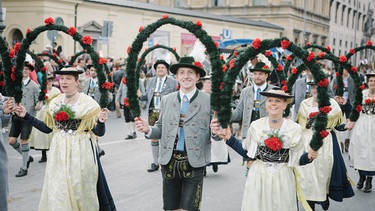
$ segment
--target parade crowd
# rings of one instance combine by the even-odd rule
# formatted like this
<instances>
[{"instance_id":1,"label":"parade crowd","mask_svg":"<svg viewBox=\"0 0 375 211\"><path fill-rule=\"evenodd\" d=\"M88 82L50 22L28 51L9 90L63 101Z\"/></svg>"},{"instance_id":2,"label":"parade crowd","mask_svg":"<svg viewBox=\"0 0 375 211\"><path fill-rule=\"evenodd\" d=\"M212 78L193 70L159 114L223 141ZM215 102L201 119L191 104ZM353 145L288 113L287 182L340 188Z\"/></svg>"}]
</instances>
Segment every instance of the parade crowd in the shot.
<instances>
[{"instance_id":1,"label":"parade crowd","mask_svg":"<svg viewBox=\"0 0 375 211\"><path fill-rule=\"evenodd\" d=\"M101 96L98 74L88 54L82 54L72 65L60 46L56 45L47 45L45 51L56 54L63 63L63 68L48 57L41 57L47 73L47 98L43 101L38 100L42 77L32 58L27 56L23 70L23 95L21 103L17 103L3 91L1 98L0 126L5 129L9 123L8 143L22 156L19 170L14 177L26 177L34 162L29 149L39 150L42 155L38 163L47 162L42 193L38 209L43 211L54 210L116 210L116 199L112 198L100 160L106 153L100 146L100 137L105 135L108 112L114 112L117 118L124 118L125 140L137 139L137 131L150 140L150 166L144 171L151 172L160 171L162 176L163 210L201 210L203 179L209 166L217 173L220 165L231 163L227 147L230 147L242 157L246 167L242 173L246 179L242 203L242 211L298 210L298 200L305 210L314 210L317 205L328 211L331 200L340 202L355 195L343 157L345 153L350 155L350 166L358 171L359 178L355 187L369 194L372 190L372 178L375 173L375 156L372 125L375 112L375 72L371 62L361 62L358 73L366 87L363 91L363 104L359 119L355 122L350 121L349 117L355 97L354 82L347 70L343 69L344 95L336 95L336 74L322 66L330 82L328 90L330 109L327 113L327 134L319 150L314 150L309 146L314 132L314 119L319 111L318 105L317 86L310 70L306 68L295 83L291 94L282 91L274 69L258 56L252 57L240 73L233 91L233 108L230 123L241 125L239 131L233 131L230 127L222 128L215 113L210 107L211 81L211 71L193 56L185 56L172 63L164 58L155 58L143 65L141 69L137 94L141 108L148 114L146 118L134 116L129 106L126 72L126 59L108 58L107 63L114 86L109 91L107 108L101 108L99 104ZM8 159L3 142L5 137L0 134L0 211L7 210L8 191ZM289 116L284 116L286 108L291 110ZM204 62L210 63L207 56Z\"/></svg>"}]
</instances>

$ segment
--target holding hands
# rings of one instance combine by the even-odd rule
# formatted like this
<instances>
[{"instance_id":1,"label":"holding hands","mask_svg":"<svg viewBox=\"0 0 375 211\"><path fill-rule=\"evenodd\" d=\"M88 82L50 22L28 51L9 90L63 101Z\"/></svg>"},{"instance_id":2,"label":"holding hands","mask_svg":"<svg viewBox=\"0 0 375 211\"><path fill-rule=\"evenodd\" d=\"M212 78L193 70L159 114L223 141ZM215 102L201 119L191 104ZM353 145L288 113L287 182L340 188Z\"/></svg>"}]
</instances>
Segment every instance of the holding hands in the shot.
<instances>
[{"instance_id":1,"label":"holding hands","mask_svg":"<svg viewBox=\"0 0 375 211\"><path fill-rule=\"evenodd\" d=\"M210 125L212 134L217 135L218 135L222 138L226 140L228 140L231 136L232 135L231 131L229 127L223 129L221 128L217 118L213 118L211 121Z\"/></svg>"},{"instance_id":2,"label":"holding hands","mask_svg":"<svg viewBox=\"0 0 375 211\"><path fill-rule=\"evenodd\" d=\"M137 117L135 118L134 118L136 125L137 130L146 134L148 133L150 129L148 124L145 119L144 119L141 117Z\"/></svg>"},{"instance_id":3,"label":"holding hands","mask_svg":"<svg viewBox=\"0 0 375 211\"><path fill-rule=\"evenodd\" d=\"M3 103L3 112L4 114L8 114L12 112L14 108L14 103L11 97L9 98L8 99L8 100Z\"/></svg>"},{"instance_id":4,"label":"holding hands","mask_svg":"<svg viewBox=\"0 0 375 211\"><path fill-rule=\"evenodd\" d=\"M108 114L109 110L107 108L103 108L101 111L101 112L99 116L99 120L102 124L103 123L108 119Z\"/></svg>"},{"instance_id":5,"label":"holding hands","mask_svg":"<svg viewBox=\"0 0 375 211\"><path fill-rule=\"evenodd\" d=\"M318 156L318 151L314 151L313 149L309 149L308 154L308 159L311 161L317 158Z\"/></svg>"}]
</instances>

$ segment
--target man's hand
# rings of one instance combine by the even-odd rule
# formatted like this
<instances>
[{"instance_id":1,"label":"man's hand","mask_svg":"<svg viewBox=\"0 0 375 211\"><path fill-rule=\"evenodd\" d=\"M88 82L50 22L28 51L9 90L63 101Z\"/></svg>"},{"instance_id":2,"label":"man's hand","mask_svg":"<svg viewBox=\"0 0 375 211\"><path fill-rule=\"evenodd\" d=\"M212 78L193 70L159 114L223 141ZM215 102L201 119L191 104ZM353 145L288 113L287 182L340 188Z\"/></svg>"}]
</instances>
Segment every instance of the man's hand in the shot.
<instances>
[{"instance_id":1,"label":"man's hand","mask_svg":"<svg viewBox=\"0 0 375 211\"><path fill-rule=\"evenodd\" d=\"M148 133L150 129L148 124L145 119L144 119L141 117L137 117L135 118L134 118L136 125L137 130L146 134Z\"/></svg>"}]
</instances>

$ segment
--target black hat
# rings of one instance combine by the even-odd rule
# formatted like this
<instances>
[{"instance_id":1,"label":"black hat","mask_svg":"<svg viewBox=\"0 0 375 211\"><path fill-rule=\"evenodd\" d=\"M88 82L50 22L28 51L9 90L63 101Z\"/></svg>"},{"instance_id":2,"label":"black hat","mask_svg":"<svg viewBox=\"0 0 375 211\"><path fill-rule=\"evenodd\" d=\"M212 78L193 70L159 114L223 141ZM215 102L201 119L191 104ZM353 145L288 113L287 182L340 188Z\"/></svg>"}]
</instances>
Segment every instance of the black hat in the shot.
<instances>
[{"instance_id":1,"label":"black hat","mask_svg":"<svg viewBox=\"0 0 375 211\"><path fill-rule=\"evenodd\" d=\"M160 64L164 64L166 67L168 69L170 65L164 60L158 60L154 63L153 67L156 71L158 65Z\"/></svg>"},{"instance_id":2,"label":"black hat","mask_svg":"<svg viewBox=\"0 0 375 211\"><path fill-rule=\"evenodd\" d=\"M254 66L254 67L249 69L251 73L252 72L257 71L261 71L267 73L271 73L271 71L270 67L265 64L266 63L261 62L257 62Z\"/></svg>"},{"instance_id":3,"label":"black hat","mask_svg":"<svg viewBox=\"0 0 375 211\"><path fill-rule=\"evenodd\" d=\"M25 61L24 66L26 66L31 70L29 71L33 71L35 69L31 62L29 62Z\"/></svg>"},{"instance_id":4,"label":"black hat","mask_svg":"<svg viewBox=\"0 0 375 211\"><path fill-rule=\"evenodd\" d=\"M205 70L202 69L203 66L201 62L196 62L193 57L181 57L179 60L179 62L170 66L170 71L174 74L176 74L178 69L181 67L185 67L194 69L196 72L200 74L200 77L204 77L206 74Z\"/></svg>"},{"instance_id":5,"label":"black hat","mask_svg":"<svg viewBox=\"0 0 375 211\"><path fill-rule=\"evenodd\" d=\"M293 95L291 95L287 93L286 94L283 90L279 89L270 89L272 90L264 91L260 92L261 95L268 97L272 97L281 98L286 100L287 104L290 104L292 101Z\"/></svg>"},{"instance_id":6,"label":"black hat","mask_svg":"<svg viewBox=\"0 0 375 211\"><path fill-rule=\"evenodd\" d=\"M207 75L205 76L200 78L200 81L210 80L211 76L212 75Z\"/></svg>"},{"instance_id":7,"label":"black hat","mask_svg":"<svg viewBox=\"0 0 375 211\"><path fill-rule=\"evenodd\" d=\"M83 73L84 72L83 70L79 70L75 67L71 66L64 66L61 70L55 71L55 74L64 75L78 75Z\"/></svg>"},{"instance_id":8,"label":"black hat","mask_svg":"<svg viewBox=\"0 0 375 211\"><path fill-rule=\"evenodd\" d=\"M372 77L374 77L375 76L375 72L373 71L370 73L366 74L366 76L367 78Z\"/></svg>"},{"instance_id":9,"label":"black hat","mask_svg":"<svg viewBox=\"0 0 375 211\"><path fill-rule=\"evenodd\" d=\"M312 86L315 86L317 84L313 81L310 81L305 84Z\"/></svg>"},{"instance_id":10,"label":"black hat","mask_svg":"<svg viewBox=\"0 0 375 211\"><path fill-rule=\"evenodd\" d=\"M50 79L54 79L55 78L53 74L47 74L47 80Z\"/></svg>"},{"instance_id":11,"label":"black hat","mask_svg":"<svg viewBox=\"0 0 375 211\"><path fill-rule=\"evenodd\" d=\"M87 65L86 67L88 70L92 68L90 67L95 67L91 64Z\"/></svg>"}]
</instances>

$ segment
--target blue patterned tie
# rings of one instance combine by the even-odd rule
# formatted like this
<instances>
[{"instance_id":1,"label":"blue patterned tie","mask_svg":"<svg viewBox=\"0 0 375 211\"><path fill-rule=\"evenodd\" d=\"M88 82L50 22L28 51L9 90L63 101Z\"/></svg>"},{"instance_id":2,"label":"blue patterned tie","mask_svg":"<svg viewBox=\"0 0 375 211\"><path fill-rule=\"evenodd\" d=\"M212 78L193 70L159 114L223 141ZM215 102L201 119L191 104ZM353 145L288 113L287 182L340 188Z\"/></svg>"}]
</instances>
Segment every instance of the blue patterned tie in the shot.
<instances>
[{"instance_id":1,"label":"blue patterned tie","mask_svg":"<svg viewBox=\"0 0 375 211\"><path fill-rule=\"evenodd\" d=\"M261 89L259 87L256 92L256 100L259 101L261 97L260 93ZM259 109L260 108L255 108L255 111L258 111Z\"/></svg>"},{"instance_id":2,"label":"blue patterned tie","mask_svg":"<svg viewBox=\"0 0 375 211\"><path fill-rule=\"evenodd\" d=\"M177 145L177 151L184 151L184 130L182 125L179 130L179 137ZM185 95L184 95L182 100L181 113L182 115L186 115L186 113L189 103L188 97Z\"/></svg>"},{"instance_id":3,"label":"blue patterned tie","mask_svg":"<svg viewBox=\"0 0 375 211\"><path fill-rule=\"evenodd\" d=\"M161 92L161 86L162 82L161 79L158 79L158 84L157 91L160 92Z\"/></svg>"}]
</instances>

